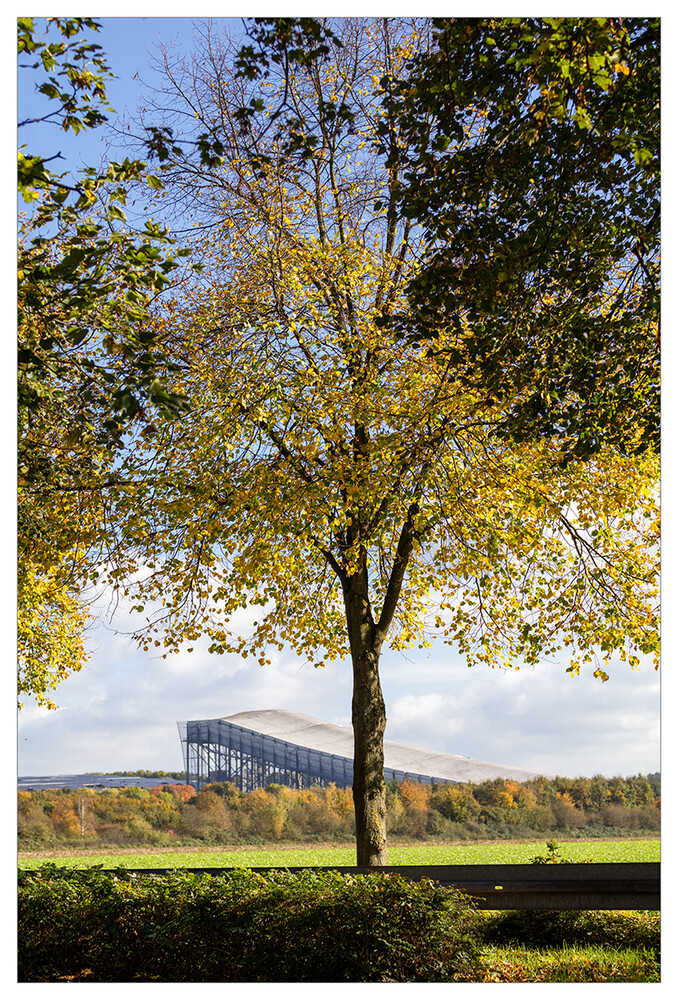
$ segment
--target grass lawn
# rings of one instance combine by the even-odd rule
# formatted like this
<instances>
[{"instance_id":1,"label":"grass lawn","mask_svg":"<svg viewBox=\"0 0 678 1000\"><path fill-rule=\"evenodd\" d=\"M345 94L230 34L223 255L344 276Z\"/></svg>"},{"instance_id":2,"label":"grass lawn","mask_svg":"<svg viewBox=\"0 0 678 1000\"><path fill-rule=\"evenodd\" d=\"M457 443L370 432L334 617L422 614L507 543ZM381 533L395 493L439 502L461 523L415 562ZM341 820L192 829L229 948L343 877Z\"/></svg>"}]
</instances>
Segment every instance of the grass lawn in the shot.
<instances>
[{"instance_id":1,"label":"grass lawn","mask_svg":"<svg viewBox=\"0 0 678 1000\"><path fill-rule=\"evenodd\" d=\"M19 865L24 868L37 867L51 860L61 865L143 868L182 867L194 868L200 867L331 866L349 866L355 864L355 846L263 847L225 849L221 848L203 849L188 848L156 850L118 849L93 853L30 852L19 856ZM529 863L534 856L546 854L545 841L515 842L397 845L388 847L388 860L391 865L495 864ZM660 840L621 840L566 841L562 846L564 855L574 860L601 862L652 862L660 860Z\"/></svg>"},{"instance_id":2,"label":"grass lawn","mask_svg":"<svg viewBox=\"0 0 678 1000\"><path fill-rule=\"evenodd\" d=\"M482 981L487 982L538 983L594 982L623 983L652 983L660 981L659 964L656 958L650 951L642 949L626 949L598 945L594 946L566 946L559 948L502 947L494 946L483 949L483 960L487 970Z\"/></svg>"}]
</instances>

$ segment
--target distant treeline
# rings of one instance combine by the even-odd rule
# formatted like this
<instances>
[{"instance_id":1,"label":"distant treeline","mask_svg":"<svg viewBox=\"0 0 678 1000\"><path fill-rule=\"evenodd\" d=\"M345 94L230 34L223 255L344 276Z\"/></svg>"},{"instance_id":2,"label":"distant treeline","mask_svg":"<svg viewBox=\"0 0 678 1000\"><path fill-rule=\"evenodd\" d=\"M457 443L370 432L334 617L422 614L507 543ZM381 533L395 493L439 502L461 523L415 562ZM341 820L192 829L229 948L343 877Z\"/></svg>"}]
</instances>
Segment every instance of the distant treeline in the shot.
<instances>
[{"instance_id":1,"label":"distant treeline","mask_svg":"<svg viewBox=\"0 0 678 1000\"><path fill-rule=\"evenodd\" d=\"M19 851L59 846L230 845L277 842L346 841L355 836L352 791L333 786L296 790L278 784L243 794L226 782L207 785L197 793L190 785L160 785L150 789L140 788L19 791L18 796L18 827ZM445 841L468 839L514 839L554 833L587 837L655 833L660 827L660 783L658 774L625 778L536 778L522 783L501 779L474 784L424 786L411 781L387 783L387 828L391 838Z\"/></svg>"}]
</instances>

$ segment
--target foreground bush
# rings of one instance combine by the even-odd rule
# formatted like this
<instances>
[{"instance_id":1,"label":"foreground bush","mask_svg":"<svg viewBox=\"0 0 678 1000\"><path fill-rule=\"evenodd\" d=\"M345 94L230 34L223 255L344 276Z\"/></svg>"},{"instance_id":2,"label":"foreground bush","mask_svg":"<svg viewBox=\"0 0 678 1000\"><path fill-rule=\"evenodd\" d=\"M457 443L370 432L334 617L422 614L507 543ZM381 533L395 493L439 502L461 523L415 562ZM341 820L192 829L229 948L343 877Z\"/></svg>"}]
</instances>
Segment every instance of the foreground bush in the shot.
<instances>
[{"instance_id":1,"label":"foreground bush","mask_svg":"<svg viewBox=\"0 0 678 1000\"><path fill-rule=\"evenodd\" d=\"M83 871L49 866L36 871L19 873L19 982L87 981L94 982L444 982L474 979L480 968L474 932L477 918L467 898L424 881L414 884L394 875L345 876L335 872L274 873L263 876L239 869L224 878L178 872L162 876L136 875L120 870L114 875L93 869Z\"/></svg>"}]
</instances>

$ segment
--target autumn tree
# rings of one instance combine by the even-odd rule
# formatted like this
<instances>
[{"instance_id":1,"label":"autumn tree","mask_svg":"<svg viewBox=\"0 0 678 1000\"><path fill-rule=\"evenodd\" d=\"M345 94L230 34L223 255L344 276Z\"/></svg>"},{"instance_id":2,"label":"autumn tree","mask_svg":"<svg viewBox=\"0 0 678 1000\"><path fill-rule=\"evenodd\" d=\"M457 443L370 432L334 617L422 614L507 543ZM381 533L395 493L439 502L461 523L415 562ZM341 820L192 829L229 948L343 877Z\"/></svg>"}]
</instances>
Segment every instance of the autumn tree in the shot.
<instances>
[{"instance_id":1,"label":"autumn tree","mask_svg":"<svg viewBox=\"0 0 678 1000\"><path fill-rule=\"evenodd\" d=\"M451 785L445 784L437 787L434 791L432 801L435 808L446 818L457 823L461 823L477 819L481 811L481 806L474 796L472 788L468 785Z\"/></svg>"},{"instance_id":2,"label":"autumn tree","mask_svg":"<svg viewBox=\"0 0 678 1000\"><path fill-rule=\"evenodd\" d=\"M660 303L660 22L658 18L433 18L431 44L413 53L398 76L389 71L382 79L381 151L400 176L397 211L425 229L429 249L407 288L407 309L380 317L404 335L436 343L440 327L465 321L464 350L454 350L454 366L475 390L507 404L502 431L517 439L566 432L571 440L568 456L593 456L604 442L631 452L659 446L659 343L657 332ZM274 66L303 65L327 52L330 42L341 44L327 18L251 18L235 66L248 79L267 77ZM302 124L286 87L271 107L268 128L276 121L284 155L309 156L317 140ZM222 149L217 128L199 138L214 155ZM246 125L257 109L256 97L236 112ZM354 121L351 105L340 101L334 112L350 123ZM252 162L269 161L259 150ZM394 121L401 141L393 143Z\"/></svg>"},{"instance_id":3,"label":"autumn tree","mask_svg":"<svg viewBox=\"0 0 678 1000\"><path fill-rule=\"evenodd\" d=\"M196 133L221 136L221 161L210 168L180 146L166 158L164 181L183 209L201 211L203 284L156 313L154 331L181 369L173 386L191 400L191 410L179 420L131 443L109 495L109 523L118 531L104 575L141 615L139 642L175 651L208 634L213 654L256 653L262 663L285 645L314 664L350 656L353 671L354 795L358 865L386 863L383 739L387 716L378 673L382 649L400 650L437 639L453 644L472 662L512 668L566 650L572 672L589 662L603 679L613 657L637 659L657 651L655 461L652 453L630 458L604 447L592 462L562 460L572 441L564 434L517 442L500 435L508 401L489 401L459 376L450 352L462 349L466 325L441 328L436 353L420 342L402 340L382 319L387 313L407 309L406 288L426 249L417 228L397 213L399 172L377 151L386 113L380 81L427 43L428 23L350 19L341 26L341 43L327 59L289 64L262 82L238 77L233 46L206 27L199 53L184 64L167 61L165 107L174 102L177 120L194 121ZM285 91L312 154L295 159L267 115ZM243 636L230 620L247 607L256 619ZM244 105L254 108L245 125L238 113ZM394 118L392 142L401 142Z\"/></svg>"}]
</instances>

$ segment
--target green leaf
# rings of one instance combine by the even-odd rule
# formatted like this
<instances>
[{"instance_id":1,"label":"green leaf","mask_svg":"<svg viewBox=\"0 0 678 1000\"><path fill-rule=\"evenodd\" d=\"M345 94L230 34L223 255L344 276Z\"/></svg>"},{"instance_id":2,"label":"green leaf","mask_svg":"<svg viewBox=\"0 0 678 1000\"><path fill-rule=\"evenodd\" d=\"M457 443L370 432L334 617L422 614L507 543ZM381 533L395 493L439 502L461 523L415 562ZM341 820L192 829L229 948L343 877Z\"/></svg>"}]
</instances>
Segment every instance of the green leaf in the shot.
<instances>
[{"instance_id":1,"label":"green leaf","mask_svg":"<svg viewBox=\"0 0 678 1000\"><path fill-rule=\"evenodd\" d=\"M108 217L112 219L116 219L122 221L126 221L126 214L121 208L114 204L110 204L107 209L107 213Z\"/></svg>"},{"instance_id":2,"label":"green leaf","mask_svg":"<svg viewBox=\"0 0 678 1000\"><path fill-rule=\"evenodd\" d=\"M643 166L651 161L653 157L652 152L645 148L639 148L634 151L634 159L638 166Z\"/></svg>"}]
</instances>

